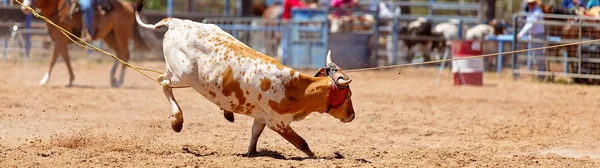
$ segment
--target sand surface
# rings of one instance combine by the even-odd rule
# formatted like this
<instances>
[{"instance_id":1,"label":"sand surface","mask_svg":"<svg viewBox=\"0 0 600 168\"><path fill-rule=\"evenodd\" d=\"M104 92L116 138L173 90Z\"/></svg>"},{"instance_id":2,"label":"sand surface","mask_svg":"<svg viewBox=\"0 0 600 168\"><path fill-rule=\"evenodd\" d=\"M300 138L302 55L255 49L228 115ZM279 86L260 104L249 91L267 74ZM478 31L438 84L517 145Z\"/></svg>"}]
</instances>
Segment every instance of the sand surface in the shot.
<instances>
[{"instance_id":1,"label":"sand surface","mask_svg":"<svg viewBox=\"0 0 600 168\"><path fill-rule=\"evenodd\" d=\"M345 124L326 114L315 113L291 126L306 140L319 159L309 159L272 130L266 130L258 141L259 156L245 157L253 119L237 114L235 123L227 122L218 108L191 89L176 89L174 93L183 110L186 121L182 133L172 132L169 123L170 107L159 86L131 70L127 71L125 84L120 88L111 88L109 82L110 63L75 61L74 66L76 78L74 87L66 87L68 77L64 63L58 62L48 86L40 87L38 83L47 68L46 63L0 63L0 167L181 167L364 167L538 167L598 167L600 160L600 87L533 82L527 78L515 82L509 75L486 74L485 87L456 87L451 84L451 73L443 72L440 84L436 85L437 71L433 68L413 68L355 73L351 73L354 106L357 117L353 122ZM154 69L164 69L162 62L135 63Z\"/></svg>"}]
</instances>

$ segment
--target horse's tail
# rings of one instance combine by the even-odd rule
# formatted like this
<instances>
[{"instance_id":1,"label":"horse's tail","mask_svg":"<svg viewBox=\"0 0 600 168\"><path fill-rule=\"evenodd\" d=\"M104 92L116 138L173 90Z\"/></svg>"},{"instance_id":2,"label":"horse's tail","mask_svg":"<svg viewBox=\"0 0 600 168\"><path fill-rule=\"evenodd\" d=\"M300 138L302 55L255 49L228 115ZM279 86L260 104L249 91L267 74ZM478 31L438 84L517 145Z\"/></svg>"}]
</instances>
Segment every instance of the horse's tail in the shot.
<instances>
[{"instance_id":1,"label":"horse's tail","mask_svg":"<svg viewBox=\"0 0 600 168\"><path fill-rule=\"evenodd\" d=\"M138 5L132 5L136 10L135 14L136 22L138 23L134 23L133 39L136 49L145 50L153 49L155 48L159 48L160 44L160 40L157 37L152 30L145 29L149 27L144 26L144 25L140 16L138 12L142 10L141 9L143 6L144 0L140 0L141 2L138 1Z\"/></svg>"},{"instance_id":2,"label":"horse's tail","mask_svg":"<svg viewBox=\"0 0 600 168\"><path fill-rule=\"evenodd\" d=\"M160 45L160 41L157 36L152 30L148 29L145 28L135 23L134 24L133 38L134 44L136 49L142 50L146 50L158 48Z\"/></svg>"}]
</instances>

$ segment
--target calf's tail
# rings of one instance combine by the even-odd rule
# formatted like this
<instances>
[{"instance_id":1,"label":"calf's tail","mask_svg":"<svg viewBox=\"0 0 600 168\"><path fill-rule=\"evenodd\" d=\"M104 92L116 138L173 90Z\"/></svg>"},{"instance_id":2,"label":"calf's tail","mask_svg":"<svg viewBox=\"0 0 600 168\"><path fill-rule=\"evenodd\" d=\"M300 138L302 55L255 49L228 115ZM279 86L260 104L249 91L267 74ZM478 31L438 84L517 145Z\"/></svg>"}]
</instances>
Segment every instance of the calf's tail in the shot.
<instances>
[{"instance_id":1,"label":"calf's tail","mask_svg":"<svg viewBox=\"0 0 600 168\"><path fill-rule=\"evenodd\" d=\"M140 17L140 14L139 14L142 10L145 3L145 0L139 0L137 1L136 14L135 12L136 21L140 26L146 28L151 29L155 29L163 27L168 27L170 19L171 18L166 18L153 25L144 23L143 22Z\"/></svg>"}]
</instances>

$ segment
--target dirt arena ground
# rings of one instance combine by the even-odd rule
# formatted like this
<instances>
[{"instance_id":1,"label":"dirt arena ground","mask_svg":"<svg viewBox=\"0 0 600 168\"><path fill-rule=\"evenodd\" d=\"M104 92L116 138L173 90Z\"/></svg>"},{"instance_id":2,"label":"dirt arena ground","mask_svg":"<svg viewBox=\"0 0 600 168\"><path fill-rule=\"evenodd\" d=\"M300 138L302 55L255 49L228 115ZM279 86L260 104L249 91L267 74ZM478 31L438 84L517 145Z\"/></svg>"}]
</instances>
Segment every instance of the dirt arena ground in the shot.
<instances>
[{"instance_id":1,"label":"dirt arena ground","mask_svg":"<svg viewBox=\"0 0 600 168\"><path fill-rule=\"evenodd\" d=\"M304 137L319 158L311 160L274 132L267 129L258 142L259 155L254 157L244 156L249 141L252 119L238 114L235 124L227 122L218 108L190 89L177 89L175 94L183 110L186 121L182 133L176 133L171 130L168 119L170 107L159 86L129 69L123 88L110 88L108 75L110 64L78 61L74 65L76 76L75 87L65 88L68 78L64 64L58 62L48 87L37 86L46 68L46 63L0 63L0 167L267 167L532 167L599 167L600 158L600 87L534 82L528 79L513 81L509 75L486 74L486 85L482 87L452 87L449 72L444 72L439 86L435 85L436 71L432 68L414 68L349 74L355 81L351 84L357 117L353 122L344 124L325 114L314 114L292 125L299 134ZM163 69L162 62L135 63L153 69Z\"/></svg>"}]
</instances>

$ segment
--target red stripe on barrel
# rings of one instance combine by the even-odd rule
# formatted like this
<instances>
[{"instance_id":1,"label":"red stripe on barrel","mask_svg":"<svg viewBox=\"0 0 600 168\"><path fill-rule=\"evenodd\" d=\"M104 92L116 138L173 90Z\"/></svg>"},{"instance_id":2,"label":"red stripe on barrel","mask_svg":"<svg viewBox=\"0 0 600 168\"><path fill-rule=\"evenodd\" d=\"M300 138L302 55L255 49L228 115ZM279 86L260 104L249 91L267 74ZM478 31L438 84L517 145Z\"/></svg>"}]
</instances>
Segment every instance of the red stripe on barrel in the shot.
<instances>
[{"instance_id":1,"label":"red stripe on barrel","mask_svg":"<svg viewBox=\"0 0 600 168\"><path fill-rule=\"evenodd\" d=\"M454 81L454 85L483 85L483 58L476 58L472 59L457 60L452 62L452 69ZM470 57L482 54L482 41L466 41L456 40L452 42L452 56L455 58L459 58Z\"/></svg>"}]
</instances>

